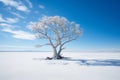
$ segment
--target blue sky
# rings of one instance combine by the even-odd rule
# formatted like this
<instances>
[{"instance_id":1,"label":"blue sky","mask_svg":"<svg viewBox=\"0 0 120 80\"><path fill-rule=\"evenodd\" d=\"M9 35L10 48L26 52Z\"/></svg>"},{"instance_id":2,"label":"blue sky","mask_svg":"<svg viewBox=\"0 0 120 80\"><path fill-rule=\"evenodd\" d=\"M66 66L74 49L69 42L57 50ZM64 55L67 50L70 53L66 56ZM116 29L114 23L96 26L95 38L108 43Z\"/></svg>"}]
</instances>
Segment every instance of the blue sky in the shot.
<instances>
[{"instance_id":1,"label":"blue sky","mask_svg":"<svg viewBox=\"0 0 120 80\"><path fill-rule=\"evenodd\" d=\"M65 17L70 21L74 21L79 24L80 24L84 31L83 35L77 40L65 46L67 47L66 51L77 51L96 50L120 50L120 4L119 6L120 1L118 0L0 0L0 47L0 51L7 50L38 50L42 51L47 49L47 51L51 50L51 48L47 47L37 48L33 47L37 44L40 44L44 42L43 40L35 39L34 40L33 34L34 33L27 28L32 24L32 23L37 22L44 16L56 16L56 15Z\"/></svg>"}]
</instances>

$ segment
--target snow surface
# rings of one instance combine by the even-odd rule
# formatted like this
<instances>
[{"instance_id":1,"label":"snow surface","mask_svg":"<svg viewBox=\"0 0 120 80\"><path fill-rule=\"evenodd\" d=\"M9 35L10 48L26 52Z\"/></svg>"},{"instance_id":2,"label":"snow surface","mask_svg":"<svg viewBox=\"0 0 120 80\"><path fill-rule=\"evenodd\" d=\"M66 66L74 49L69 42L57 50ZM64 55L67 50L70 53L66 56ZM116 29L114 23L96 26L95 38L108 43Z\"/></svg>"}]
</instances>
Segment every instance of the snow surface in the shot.
<instances>
[{"instance_id":1,"label":"snow surface","mask_svg":"<svg viewBox=\"0 0 120 80\"><path fill-rule=\"evenodd\" d=\"M62 52L64 53L63 56L70 57L70 58L63 60L46 60L42 59L48 56L52 56L52 52L0 52L0 80L120 80L120 53L89 53L71 52Z\"/></svg>"}]
</instances>

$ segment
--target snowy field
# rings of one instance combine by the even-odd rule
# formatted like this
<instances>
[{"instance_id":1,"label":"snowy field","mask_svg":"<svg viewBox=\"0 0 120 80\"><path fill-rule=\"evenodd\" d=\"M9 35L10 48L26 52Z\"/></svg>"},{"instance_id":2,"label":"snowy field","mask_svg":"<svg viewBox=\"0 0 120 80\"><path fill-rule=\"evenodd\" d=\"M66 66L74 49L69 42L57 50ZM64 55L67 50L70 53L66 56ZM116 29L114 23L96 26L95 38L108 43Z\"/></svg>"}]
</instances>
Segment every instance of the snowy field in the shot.
<instances>
[{"instance_id":1,"label":"snowy field","mask_svg":"<svg viewBox=\"0 0 120 80\"><path fill-rule=\"evenodd\" d=\"M67 52L62 52L64 53L63 56L70 57L70 58L63 60L44 60L42 59L48 56L52 56L52 52L0 52L0 80L120 80L120 53L93 53Z\"/></svg>"}]
</instances>

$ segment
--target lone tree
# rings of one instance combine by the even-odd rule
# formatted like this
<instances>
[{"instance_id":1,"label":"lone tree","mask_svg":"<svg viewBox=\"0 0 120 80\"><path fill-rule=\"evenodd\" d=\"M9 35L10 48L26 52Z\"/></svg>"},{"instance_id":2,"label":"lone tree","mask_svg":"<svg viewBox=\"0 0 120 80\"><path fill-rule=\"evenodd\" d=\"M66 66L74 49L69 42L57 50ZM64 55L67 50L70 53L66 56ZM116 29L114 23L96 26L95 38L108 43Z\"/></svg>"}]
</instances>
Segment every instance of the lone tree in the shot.
<instances>
[{"instance_id":1,"label":"lone tree","mask_svg":"<svg viewBox=\"0 0 120 80\"><path fill-rule=\"evenodd\" d=\"M65 50L64 45L72 41L77 39L82 33L82 29L78 26L80 25L75 23L76 22L71 22L66 19L65 17L55 16L46 16L44 17L40 20L40 21L36 23L32 26L32 30L36 33L36 38L42 39L46 39L47 41L47 43L42 45L37 45L37 47L39 47L43 46L48 45L52 47L54 53L52 58L50 59L62 59L63 57L61 56L61 52L64 48Z\"/></svg>"}]
</instances>

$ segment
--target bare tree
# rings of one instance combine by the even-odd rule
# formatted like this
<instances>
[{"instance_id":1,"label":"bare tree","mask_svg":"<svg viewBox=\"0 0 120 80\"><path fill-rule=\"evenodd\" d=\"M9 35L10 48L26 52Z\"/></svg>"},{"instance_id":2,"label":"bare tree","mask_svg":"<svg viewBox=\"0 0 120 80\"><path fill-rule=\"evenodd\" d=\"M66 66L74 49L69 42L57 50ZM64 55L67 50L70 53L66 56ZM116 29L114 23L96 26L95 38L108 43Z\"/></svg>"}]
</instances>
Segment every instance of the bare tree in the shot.
<instances>
[{"instance_id":1,"label":"bare tree","mask_svg":"<svg viewBox=\"0 0 120 80\"><path fill-rule=\"evenodd\" d=\"M75 23L76 22L71 22L66 19L65 17L55 16L46 16L44 17L38 22L32 26L32 29L35 33L36 31L36 37L40 39L44 39L48 40L46 44L41 45L37 45L37 47L45 46L46 45L50 45L52 47L54 54L52 58L53 59L60 59L62 58L61 53L61 52L64 48L65 50L64 45L72 41L77 39L82 33L82 29L78 26L80 25Z\"/></svg>"}]
</instances>

